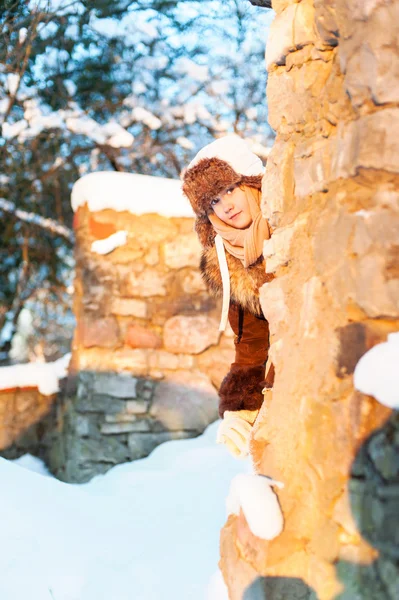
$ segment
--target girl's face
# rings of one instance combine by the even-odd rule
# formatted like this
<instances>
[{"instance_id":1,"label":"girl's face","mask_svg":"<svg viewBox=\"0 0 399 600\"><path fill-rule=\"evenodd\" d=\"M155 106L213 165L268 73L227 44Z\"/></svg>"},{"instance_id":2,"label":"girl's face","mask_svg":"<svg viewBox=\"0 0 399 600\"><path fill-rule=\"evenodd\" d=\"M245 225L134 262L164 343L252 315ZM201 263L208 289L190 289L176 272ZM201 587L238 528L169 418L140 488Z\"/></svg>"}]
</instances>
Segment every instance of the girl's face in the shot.
<instances>
[{"instance_id":1,"label":"girl's face","mask_svg":"<svg viewBox=\"0 0 399 600\"><path fill-rule=\"evenodd\" d=\"M249 206L244 190L237 186L232 186L211 202L211 206L218 217L227 224L237 229L245 229L251 225L252 219Z\"/></svg>"}]
</instances>

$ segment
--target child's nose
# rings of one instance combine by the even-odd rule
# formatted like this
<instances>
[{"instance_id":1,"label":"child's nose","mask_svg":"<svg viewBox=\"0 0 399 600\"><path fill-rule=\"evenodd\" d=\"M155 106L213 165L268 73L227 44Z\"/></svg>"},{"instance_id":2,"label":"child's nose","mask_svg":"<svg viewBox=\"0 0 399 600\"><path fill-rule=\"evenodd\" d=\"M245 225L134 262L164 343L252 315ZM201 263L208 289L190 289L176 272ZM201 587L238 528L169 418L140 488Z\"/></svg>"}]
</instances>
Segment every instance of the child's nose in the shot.
<instances>
[{"instance_id":1,"label":"child's nose","mask_svg":"<svg viewBox=\"0 0 399 600\"><path fill-rule=\"evenodd\" d=\"M233 203L231 197L228 197L223 199L223 204L224 212L226 213L230 212L233 207Z\"/></svg>"}]
</instances>

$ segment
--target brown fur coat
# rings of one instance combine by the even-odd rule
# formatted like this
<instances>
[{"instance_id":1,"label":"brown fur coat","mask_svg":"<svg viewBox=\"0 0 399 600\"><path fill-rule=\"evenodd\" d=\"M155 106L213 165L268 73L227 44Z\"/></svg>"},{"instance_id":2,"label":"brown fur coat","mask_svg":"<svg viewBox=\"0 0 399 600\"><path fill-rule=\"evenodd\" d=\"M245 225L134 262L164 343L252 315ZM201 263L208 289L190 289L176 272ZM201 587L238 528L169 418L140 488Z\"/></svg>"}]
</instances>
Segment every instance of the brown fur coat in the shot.
<instances>
[{"instance_id":1,"label":"brown fur coat","mask_svg":"<svg viewBox=\"0 0 399 600\"><path fill-rule=\"evenodd\" d=\"M263 315L259 300L259 289L265 282L269 281L274 277L265 273L265 264L262 256L252 265L245 269L240 260L226 252L226 257L230 276L231 296L231 302L240 306L254 315L259 316ZM200 269L204 280L208 288L214 296L221 297L223 292L222 280L215 245L204 249L201 260Z\"/></svg>"},{"instance_id":2,"label":"brown fur coat","mask_svg":"<svg viewBox=\"0 0 399 600\"><path fill-rule=\"evenodd\" d=\"M269 339L269 331L268 324L262 312L259 300L259 287L274 277L265 273L265 266L263 257L259 258L257 262L245 269L240 260L227 253L226 257L229 270L231 291L229 314L229 322L235 334L235 360L221 385L219 392L220 401L219 413L222 417L225 410L257 410L263 402L262 387L272 387L274 375L274 370L270 372L265 381L265 365L268 357ZM205 282L211 293L217 297L222 296L223 288L215 245L205 247L202 255L200 267Z\"/></svg>"}]
</instances>

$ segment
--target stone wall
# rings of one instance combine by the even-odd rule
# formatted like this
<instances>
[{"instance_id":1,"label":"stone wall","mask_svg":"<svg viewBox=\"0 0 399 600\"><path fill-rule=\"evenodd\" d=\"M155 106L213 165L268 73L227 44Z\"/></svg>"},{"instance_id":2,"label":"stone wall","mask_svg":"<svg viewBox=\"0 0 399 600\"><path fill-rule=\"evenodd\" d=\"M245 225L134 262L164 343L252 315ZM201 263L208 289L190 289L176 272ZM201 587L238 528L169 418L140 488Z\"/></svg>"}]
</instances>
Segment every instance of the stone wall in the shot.
<instances>
[{"instance_id":1,"label":"stone wall","mask_svg":"<svg viewBox=\"0 0 399 600\"><path fill-rule=\"evenodd\" d=\"M51 469L61 478L68 481L84 481L120 462L144 457L161 442L198 435L210 423L218 418L217 388L233 360L234 350L231 329L222 335L218 331L220 308L206 291L199 272L200 247L193 229L193 217L167 217L156 214L135 215L130 212L108 209L92 212L85 204L75 212L76 248L76 271L74 308L77 324L74 337L69 387L62 404L60 420L60 433L49 458ZM127 231L127 243L104 256L92 252L92 243L122 230Z\"/></svg>"},{"instance_id":2,"label":"stone wall","mask_svg":"<svg viewBox=\"0 0 399 600\"><path fill-rule=\"evenodd\" d=\"M8 458L15 458L20 455L37 449L40 445L44 434L43 419L51 413L57 394L47 395L41 394L35 386L30 388L17 388L0 390L0 454Z\"/></svg>"},{"instance_id":3,"label":"stone wall","mask_svg":"<svg viewBox=\"0 0 399 600\"><path fill-rule=\"evenodd\" d=\"M264 248L268 271L277 276L261 290L262 307L270 323L271 353L276 369L275 390L267 396L256 426L251 456L258 471L286 484L278 494L285 520L284 533L269 543L252 536L243 517L230 516L221 536L221 566L232 600L255 598L388 599L398 598L399 525L397 511L399 496L399 443L397 418L388 409L353 389L353 371L358 360L372 345L385 340L389 332L399 330L399 6L398 0L273 0L276 16L270 32L267 48L269 122L278 134L265 173L263 209L275 232Z\"/></svg>"}]
</instances>

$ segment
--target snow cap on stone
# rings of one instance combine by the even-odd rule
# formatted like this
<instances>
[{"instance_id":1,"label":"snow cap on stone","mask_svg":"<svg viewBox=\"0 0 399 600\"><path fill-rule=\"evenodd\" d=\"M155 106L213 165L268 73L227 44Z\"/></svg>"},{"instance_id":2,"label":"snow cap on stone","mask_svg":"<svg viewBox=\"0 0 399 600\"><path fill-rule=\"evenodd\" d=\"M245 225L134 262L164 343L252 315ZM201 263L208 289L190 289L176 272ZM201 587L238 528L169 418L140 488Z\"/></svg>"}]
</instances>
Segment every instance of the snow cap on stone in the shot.
<instances>
[{"instance_id":1,"label":"snow cap on stone","mask_svg":"<svg viewBox=\"0 0 399 600\"><path fill-rule=\"evenodd\" d=\"M236 172L247 176L258 175L262 173L264 168L263 164L259 157L251 151L246 141L241 138L237 135L231 134L218 139L203 147L197 154L188 166L187 171L194 166L201 160L205 158L218 158L229 163Z\"/></svg>"},{"instance_id":2,"label":"snow cap on stone","mask_svg":"<svg viewBox=\"0 0 399 600\"><path fill-rule=\"evenodd\" d=\"M399 409L399 331L388 335L387 341L376 345L363 355L358 362L355 368L354 375L354 387L361 392L374 397L380 403L390 408Z\"/></svg>"}]
</instances>

